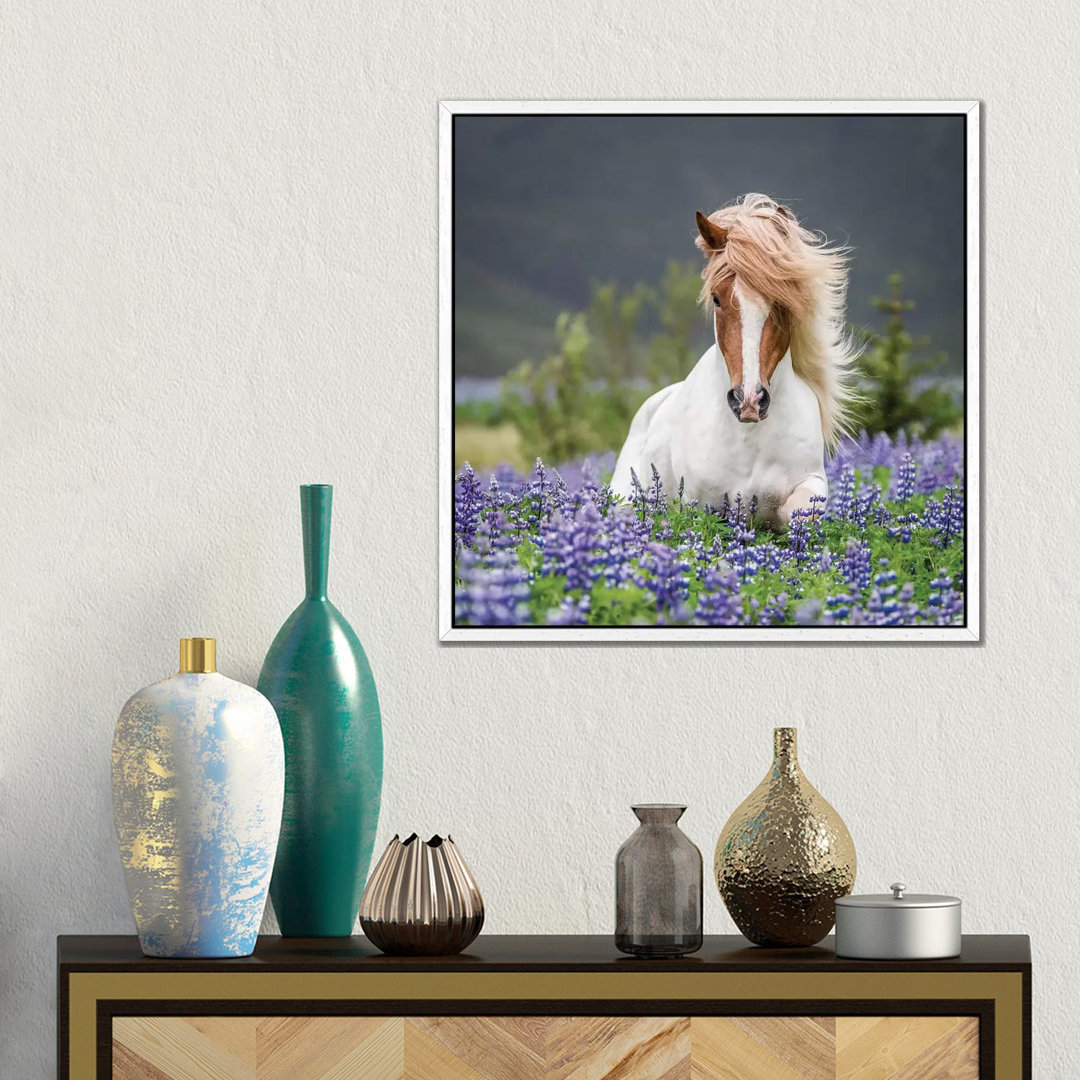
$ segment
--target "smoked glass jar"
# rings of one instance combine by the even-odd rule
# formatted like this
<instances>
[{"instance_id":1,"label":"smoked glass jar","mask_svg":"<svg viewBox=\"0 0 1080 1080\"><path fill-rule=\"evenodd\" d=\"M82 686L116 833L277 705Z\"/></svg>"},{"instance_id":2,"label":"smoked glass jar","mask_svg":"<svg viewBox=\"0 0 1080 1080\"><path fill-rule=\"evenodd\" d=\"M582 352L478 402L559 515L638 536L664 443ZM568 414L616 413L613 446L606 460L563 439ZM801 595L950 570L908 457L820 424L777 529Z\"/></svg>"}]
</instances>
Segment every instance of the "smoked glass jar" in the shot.
<instances>
[{"instance_id":1,"label":"smoked glass jar","mask_svg":"<svg viewBox=\"0 0 1080 1080\"><path fill-rule=\"evenodd\" d=\"M676 824L686 810L686 806L669 804L645 804L631 807L641 824L619 850L616 861L616 947L622 951L640 957L674 957L694 952L702 946L702 914L703 868L701 853Z\"/></svg>"}]
</instances>

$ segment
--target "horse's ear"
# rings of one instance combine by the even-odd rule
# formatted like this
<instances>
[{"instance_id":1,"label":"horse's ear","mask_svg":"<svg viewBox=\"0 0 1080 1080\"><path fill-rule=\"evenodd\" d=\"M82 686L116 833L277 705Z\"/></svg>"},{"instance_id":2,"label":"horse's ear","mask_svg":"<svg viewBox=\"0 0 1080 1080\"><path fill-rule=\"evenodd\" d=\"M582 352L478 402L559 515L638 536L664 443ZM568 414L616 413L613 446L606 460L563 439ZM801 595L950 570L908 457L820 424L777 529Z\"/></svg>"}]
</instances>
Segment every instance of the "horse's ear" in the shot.
<instances>
[{"instance_id":1,"label":"horse's ear","mask_svg":"<svg viewBox=\"0 0 1080 1080\"><path fill-rule=\"evenodd\" d=\"M700 211L696 211L696 218L697 225L700 236L696 241L697 246L707 255L722 250L726 243L728 234L727 230L714 223Z\"/></svg>"}]
</instances>

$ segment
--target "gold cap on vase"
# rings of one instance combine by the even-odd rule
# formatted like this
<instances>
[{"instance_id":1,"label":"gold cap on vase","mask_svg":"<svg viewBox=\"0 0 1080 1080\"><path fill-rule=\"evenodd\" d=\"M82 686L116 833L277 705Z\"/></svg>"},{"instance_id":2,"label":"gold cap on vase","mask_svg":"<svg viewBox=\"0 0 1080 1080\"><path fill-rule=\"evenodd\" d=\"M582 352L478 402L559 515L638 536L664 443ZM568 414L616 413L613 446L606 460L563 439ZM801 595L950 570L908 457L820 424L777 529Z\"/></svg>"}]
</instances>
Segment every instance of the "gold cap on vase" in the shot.
<instances>
[{"instance_id":1,"label":"gold cap on vase","mask_svg":"<svg viewBox=\"0 0 1080 1080\"><path fill-rule=\"evenodd\" d=\"M216 639L212 638L195 637L180 639L180 664L179 673L211 673L216 672Z\"/></svg>"}]
</instances>

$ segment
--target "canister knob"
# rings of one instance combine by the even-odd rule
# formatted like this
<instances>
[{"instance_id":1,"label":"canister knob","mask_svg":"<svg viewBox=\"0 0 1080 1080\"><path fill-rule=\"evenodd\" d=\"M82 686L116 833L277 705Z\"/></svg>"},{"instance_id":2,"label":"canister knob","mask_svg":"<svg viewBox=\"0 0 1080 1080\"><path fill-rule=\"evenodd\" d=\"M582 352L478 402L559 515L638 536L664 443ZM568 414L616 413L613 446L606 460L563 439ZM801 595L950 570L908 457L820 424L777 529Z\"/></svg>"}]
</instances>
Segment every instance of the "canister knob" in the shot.
<instances>
[{"instance_id":1,"label":"canister knob","mask_svg":"<svg viewBox=\"0 0 1080 1080\"><path fill-rule=\"evenodd\" d=\"M905 883L898 882L891 885L890 887L893 894L893 899L898 900L903 899L907 887Z\"/></svg>"}]
</instances>

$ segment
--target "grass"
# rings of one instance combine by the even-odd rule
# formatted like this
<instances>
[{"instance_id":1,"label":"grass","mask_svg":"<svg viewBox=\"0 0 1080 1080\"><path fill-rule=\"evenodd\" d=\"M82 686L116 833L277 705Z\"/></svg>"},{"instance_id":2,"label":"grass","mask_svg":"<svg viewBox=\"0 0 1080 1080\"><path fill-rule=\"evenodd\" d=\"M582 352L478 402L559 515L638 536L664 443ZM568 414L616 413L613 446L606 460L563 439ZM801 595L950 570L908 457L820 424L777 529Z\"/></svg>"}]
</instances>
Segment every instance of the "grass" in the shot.
<instances>
[{"instance_id":1,"label":"grass","mask_svg":"<svg viewBox=\"0 0 1080 1080\"><path fill-rule=\"evenodd\" d=\"M455 474L468 461L476 470L490 470L501 464L508 464L520 471L528 471L532 463L528 461L522 449L520 432L513 424L504 424L489 426L472 423L457 423L454 427L454 442Z\"/></svg>"}]
</instances>

